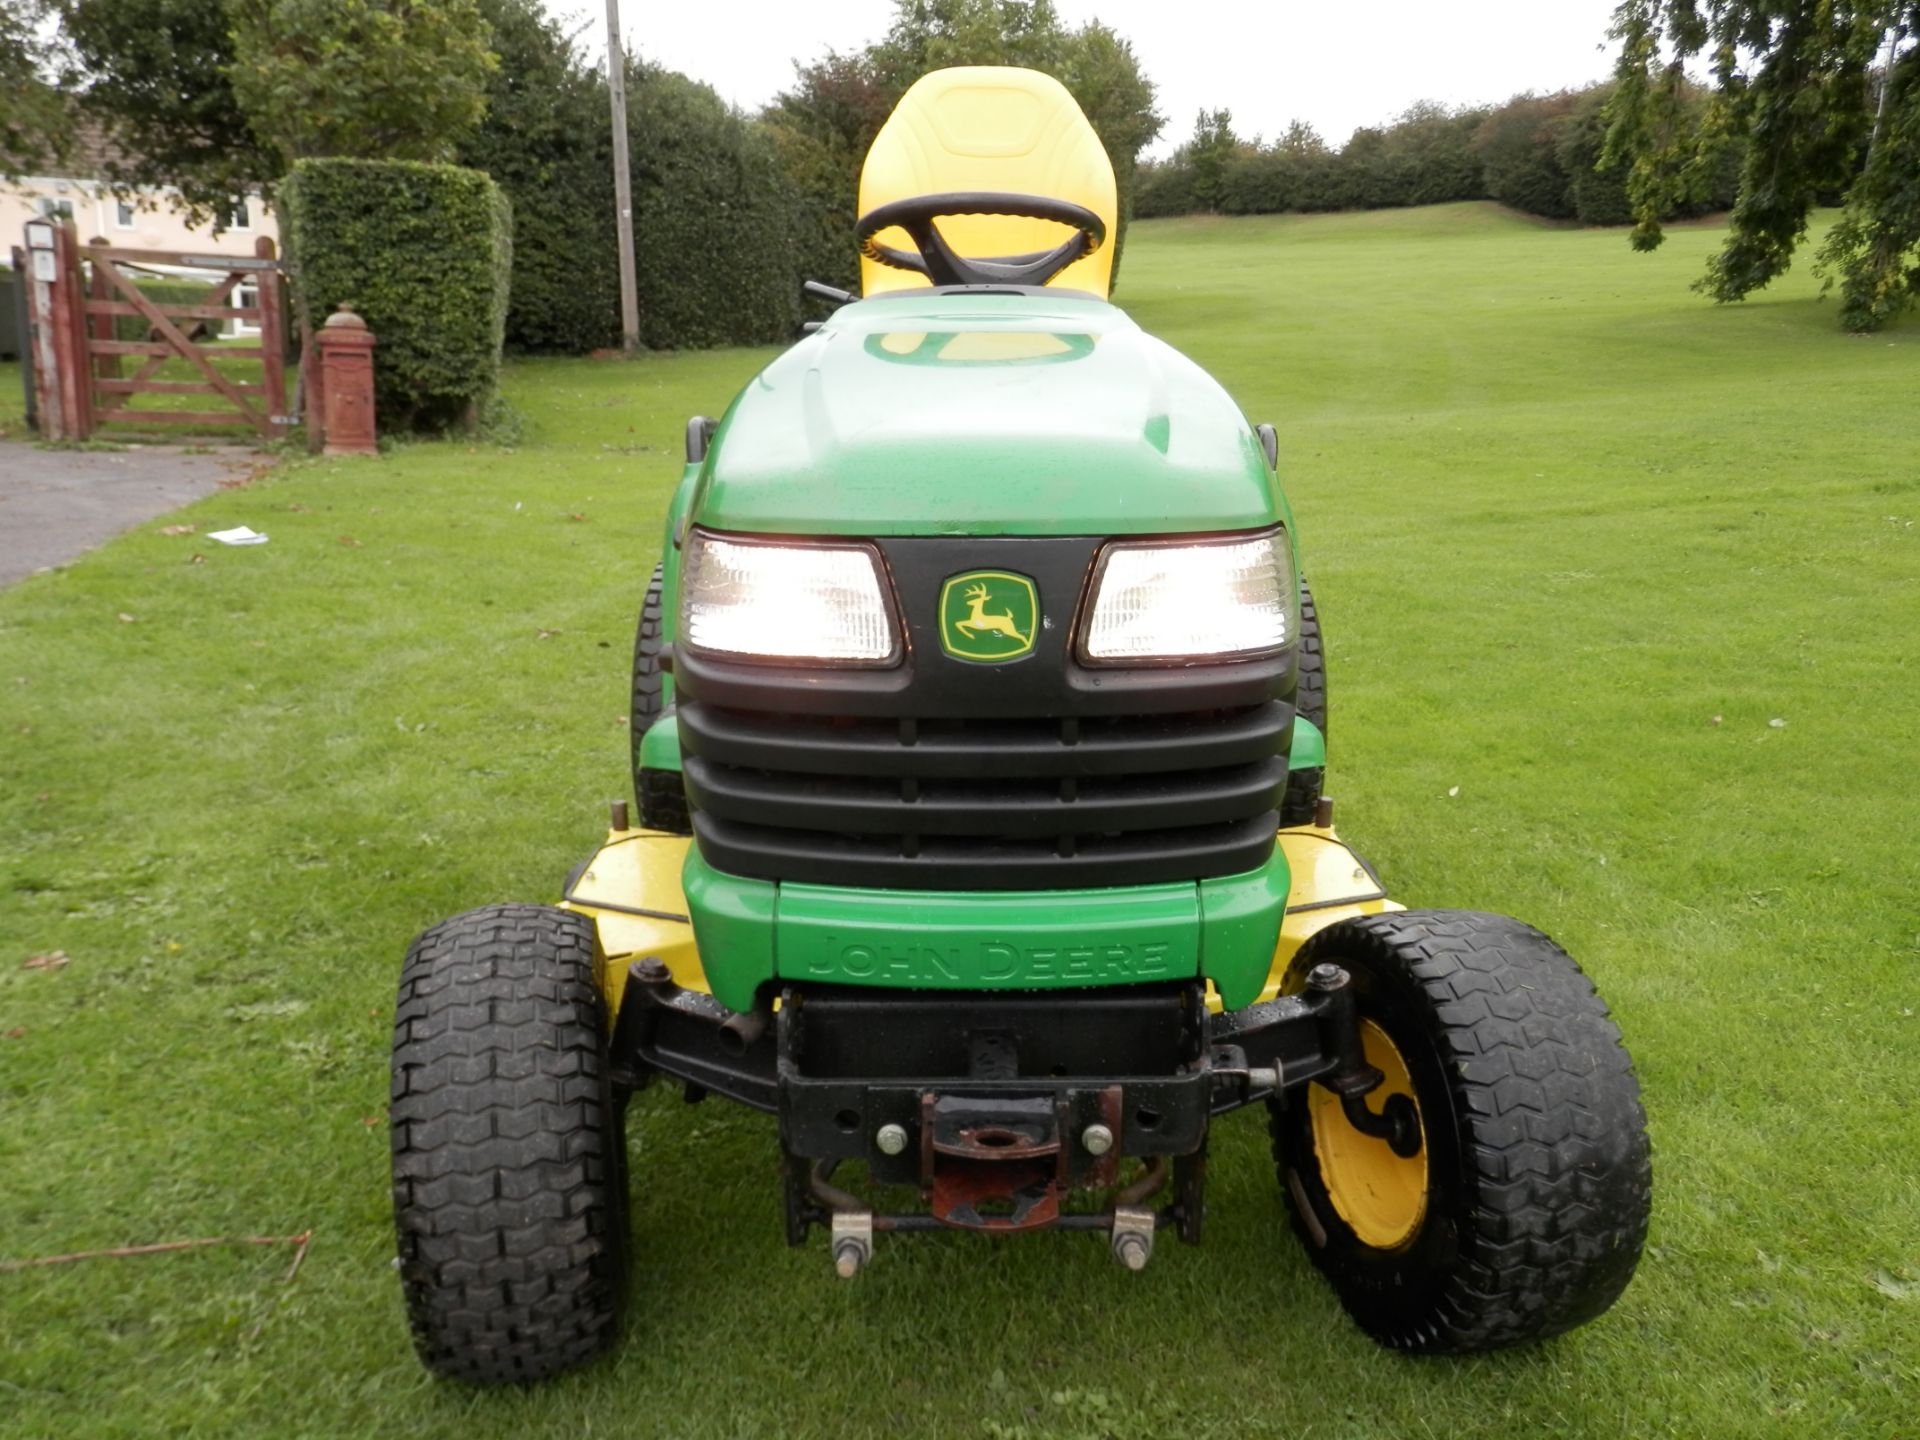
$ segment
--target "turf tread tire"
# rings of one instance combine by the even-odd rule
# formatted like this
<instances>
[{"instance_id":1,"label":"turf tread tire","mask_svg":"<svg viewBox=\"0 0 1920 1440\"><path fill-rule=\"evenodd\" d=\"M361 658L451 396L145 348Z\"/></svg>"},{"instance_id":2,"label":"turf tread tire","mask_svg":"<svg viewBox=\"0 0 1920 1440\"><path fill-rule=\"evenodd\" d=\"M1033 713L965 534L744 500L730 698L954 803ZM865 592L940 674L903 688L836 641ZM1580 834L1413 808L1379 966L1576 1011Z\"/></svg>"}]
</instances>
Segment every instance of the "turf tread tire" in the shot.
<instances>
[{"instance_id":1,"label":"turf tread tire","mask_svg":"<svg viewBox=\"0 0 1920 1440\"><path fill-rule=\"evenodd\" d=\"M634 796L641 825L678 834L690 834L690 823L682 776L678 771L648 768L642 765L642 749L646 732L664 714L664 670L660 659L663 646L663 564L655 565L640 613L634 642L629 727Z\"/></svg>"},{"instance_id":2,"label":"turf tread tire","mask_svg":"<svg viewBox=\"0 0 1920 1440\"><path fill-rule=\"evenodd\" d=\"M1393 1253L1367 1248L1334 1212L1312 1156L1312 1131L1305 1103L1269 1106L1275 1158L1296 1232L1361 1328L1390 1348L1416 1353L1473 1353L1540 1339L1577 1327L1608 1309L1629 1284L1645 1241L1650 1210L1651 1160L1637 1078L1606 1005L1572 959L1540 931L1508 917L1460 911L1406 911L1348 920L1322 931L1302 947L1290 971L1292 986L1315 964L1330 960L1350 969L1361 1014L1386 1029L1408 1062L1428 1139L1430 1190L1427 1214L1408 1243Z\"/></svg>"},{"instance_id":3,"label":"turf tread tire","mask_svg":"<svg viewBox=\"0 0 1920 1440\"><path fill-rule=\"evenodd\" d=\"M483 1386L539 1380L583 1364L608 1348L617 1337L624 1300L627 1232L624 1131L608 1068L604 1003L596 981L596 934L588 918L542 905L496 905L463 914L424 931L410 947L400 981L393 1050L391 1137L398 1266L416 1348L424 1364L437 1373Z\"/></svg>"},{"instance_id":4,"label":"turf tread tire","mask_svg":"<svg viewBox=\"0 0 1920 1440\"><path fill-rule=\"evenodd\" d=\"M1297 652L1296 713L1312 722L1325 738L1328 724L1328 705L1324 652L1317 608L1304 578L1300 586L1300 625ZM1312 823L1325 779L1323 766L1289 771L1281 806L1280 823L1283 827Z\"/></svg>"}]
</instances>

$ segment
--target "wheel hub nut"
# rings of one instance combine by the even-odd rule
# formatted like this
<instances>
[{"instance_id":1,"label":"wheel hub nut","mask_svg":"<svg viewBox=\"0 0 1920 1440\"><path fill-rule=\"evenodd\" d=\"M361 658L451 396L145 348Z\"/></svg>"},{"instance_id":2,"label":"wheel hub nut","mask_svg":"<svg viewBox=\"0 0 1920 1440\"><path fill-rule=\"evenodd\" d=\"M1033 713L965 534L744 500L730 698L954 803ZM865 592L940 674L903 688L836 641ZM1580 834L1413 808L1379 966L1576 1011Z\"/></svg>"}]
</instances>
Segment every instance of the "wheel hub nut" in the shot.
<instances>
[{"instance_id":1,"label":"wheel hub nut","mask_svg":"<svg viewBox=\"0 0 1920 1440\"><path fill-rule=\"evenodd\" d=\"M880 1126L875 1135L875 1144L882 1153L891 1156L901 1155L907 1147L908 1137L904 1127L894 1122Z\"/></svg>"},{"instance_id":2,"label":"wheel hub nut","mask_svg":"<svg viewBox=\"0 0 1920 1440\"><path fill-rule=\"evenodd\" d=\"M1112 1147L1114 1138L1111 1130L1104 1124L1095 1123L1086 1127L1081 1136L1083 1146L1087 1152L1095 1156L1102 1156L1109 1152Z\"/></svg>"}]
</instances>

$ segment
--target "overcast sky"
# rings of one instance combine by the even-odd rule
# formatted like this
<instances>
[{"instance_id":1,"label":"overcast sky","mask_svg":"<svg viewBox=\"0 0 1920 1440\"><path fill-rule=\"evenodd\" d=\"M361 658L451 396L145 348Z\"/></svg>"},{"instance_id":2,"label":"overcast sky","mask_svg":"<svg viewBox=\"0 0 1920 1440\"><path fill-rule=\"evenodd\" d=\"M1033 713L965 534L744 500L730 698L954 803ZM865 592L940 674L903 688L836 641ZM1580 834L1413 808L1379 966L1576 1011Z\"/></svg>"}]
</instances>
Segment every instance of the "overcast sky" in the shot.
<instances>
[{"instance_id":1,"label":"overcast sky","mask_svg":"<svg viewBox=\"0 0 1920 1440\"><path fill-rule=\"evenodd\" d=\"M1611 65L1604 35L1616 0L1371 0L1364 4L1303 0L1055 0L1069 26L1098 17L1130 40L1157 89L1167 124L1157 154L1189 137L1198 108L1228 107L1237 133L1272 138L1294 117L1305 119L1337 145L1357 126L1384 121L1420 98L1459 104L1500 101L1519 91L1574 87L1605 76ZM732 103L754 111L791 82L794 61L858 48L884 34L894 7L886 0L621 0L625 42L650 59L706 82ZM605 0L544 0L555 14L590 24L589 36L604 36ZM604 56L603 37L592 48Z\"/></svg>"}]
</instances>

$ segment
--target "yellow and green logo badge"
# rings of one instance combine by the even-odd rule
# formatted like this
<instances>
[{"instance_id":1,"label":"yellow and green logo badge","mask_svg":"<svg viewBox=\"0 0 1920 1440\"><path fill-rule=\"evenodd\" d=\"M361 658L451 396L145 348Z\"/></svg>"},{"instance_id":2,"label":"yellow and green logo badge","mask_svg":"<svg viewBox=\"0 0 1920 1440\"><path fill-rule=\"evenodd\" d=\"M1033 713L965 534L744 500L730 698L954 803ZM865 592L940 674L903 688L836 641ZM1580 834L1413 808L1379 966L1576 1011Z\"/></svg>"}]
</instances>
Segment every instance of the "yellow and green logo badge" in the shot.
<instances>
[{"instance_id":1,"label":"yellow and green logo badge","mask_svg":"<svg viewBox=\"0 0 1920 1440\"><path fill-rule=\"evenodd\" d=\"M955 575L944 582L940 598L940 632L943 649L953 657L982 662L1000 662L1018 659L1032 652L1039 621L1037 590L1031 578L1009 572L984 570Z\"/></svg>"}]
</instances>

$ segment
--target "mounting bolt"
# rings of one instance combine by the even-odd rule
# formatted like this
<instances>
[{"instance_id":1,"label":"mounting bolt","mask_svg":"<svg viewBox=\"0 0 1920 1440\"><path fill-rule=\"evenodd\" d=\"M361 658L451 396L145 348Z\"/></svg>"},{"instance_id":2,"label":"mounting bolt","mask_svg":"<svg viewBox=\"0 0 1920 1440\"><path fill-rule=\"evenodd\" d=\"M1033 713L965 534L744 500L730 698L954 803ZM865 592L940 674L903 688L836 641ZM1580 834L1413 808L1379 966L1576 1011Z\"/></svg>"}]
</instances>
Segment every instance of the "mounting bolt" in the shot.
<instances>
[{"instance_id":1,"label":"mounting bolt","mask_svg":"<svg viewBox=\"0 0 1920 1440\"><path fill-rule=\"evenodd\" d=\"M906 1130L900 1124L888 1123L880 1126L875 1135L875 1146L883 1153L890 1156L901 1155L907 1147L908 1137Z\"/></svg>"},{"instance_id":2,"label":"mounting bolt","mask_svg":"<svg viewBox=\"0 0 1920 1440\"><path fill-rule=\"evenodd\" d=\"M631 978L645 984L655 985L665 983L671 979L671 972L666 963L656 956L647 956L635 963L630 972Z\"/></svg>"},{"instance_id":3,"label":"mounting bolt","mask_svg":"<svg viewBox=\"0 0 1920 1440\"><path fill-rule=\"evenodd\" d=\"M1131 1272L1138 1272L1144 1269L1152 1255L1156 1223L1153 1210L1139 1206L1119 1206L1114 1209L1111 1236L1111 1249L1115 1259Z\"/></svg>"},{"instance_id":4,"label":"mounting bolt","mask_svg":"<svg viewBox=\"0 0 1920 1440\"><path fill-rule=\"evenodd\" d=\"M836 1212L831 1221L831 1251L836 1272L842 1279L851 1279L857 1276L873 1258L873 1218L870 1211Z\"/></svg>"},{"instance_id":5,"label":"mounting bolt","mask_svg":"<svg viewBox=\"0 0 1920 1440\"><path fill-rule=\"evenodd\" d=\"M1103 1156L1111 1150L1114 1139L1112 1132L1105 1124L1095 1123L1086 1127L1081 1136L1082 1145L1089 1154L1096 1156Z\"/></svg>"},{"instance_id":6,"label":"mounting bolt","mask_svg":"<svg viewBox=\"0 0 1920 1440\"><path fill-rule=\"evenodd\" d=\"M1310 989L1322 992L1331 992L1343 989L1350 983L1350 976L1344 968L1336 964L1322 963L1314 966L1307 976L1307 983Z\"/></svg>"},{"instance_id":7,"label":"mounting bolt","mask_svg":"<svg viewBox=\"0 0 1920 1440\"><path fill-rule=\"evenodd\" d=\"M625 800L615 800L610 803L610 826L614 831L623 832L630 828L630 820L628 804Z\"/></svg>"}]
</instances>

